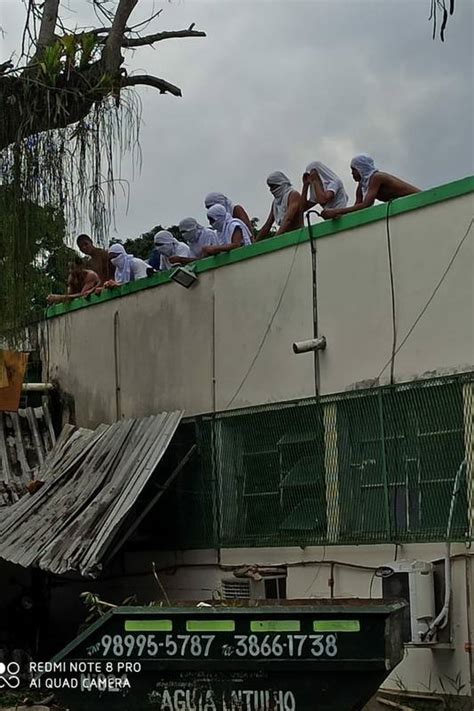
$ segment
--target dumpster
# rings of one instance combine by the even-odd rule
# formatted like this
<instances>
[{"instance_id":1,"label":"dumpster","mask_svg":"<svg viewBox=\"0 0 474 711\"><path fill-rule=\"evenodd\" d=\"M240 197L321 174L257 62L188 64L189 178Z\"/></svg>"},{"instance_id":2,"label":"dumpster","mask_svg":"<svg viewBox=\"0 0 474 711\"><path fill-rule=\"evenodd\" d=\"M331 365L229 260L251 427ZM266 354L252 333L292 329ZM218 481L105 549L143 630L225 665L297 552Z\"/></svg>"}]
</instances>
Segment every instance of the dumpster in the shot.
<instances>
[{"instance_id":1,"label":"dumpster","mask_svg":"<svg viewBox=\"0 0 474 711\"><path fill-rule=\"evenodd\" d=\"M402 619L404 601L344 600L226 601L220 604L191 603L169 607L119 607L106 614L81 634L49 662L37 666L41 688L53 690L58 698L73 711L153 711L357 711L363 707L403 656Z\"/></svg>"}]
</instances>

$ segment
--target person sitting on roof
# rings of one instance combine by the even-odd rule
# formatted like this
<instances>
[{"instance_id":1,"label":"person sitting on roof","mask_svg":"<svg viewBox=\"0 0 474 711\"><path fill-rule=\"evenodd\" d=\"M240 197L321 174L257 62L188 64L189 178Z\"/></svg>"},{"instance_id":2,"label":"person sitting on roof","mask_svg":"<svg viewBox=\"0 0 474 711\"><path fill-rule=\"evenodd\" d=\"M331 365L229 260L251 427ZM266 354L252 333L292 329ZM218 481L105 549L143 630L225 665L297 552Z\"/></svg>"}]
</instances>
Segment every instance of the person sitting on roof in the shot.
<instances>
[{"instance_id":1,"label":"person sitting on roof","mask_svg":"<svg viewBox=\"0 0 474 711\"><path fill-rule=\"evenodd\" d=\"M115 268L114 279L104 283L104 287L111 288L118 286L147 277L150 267L145 261L132 255L127 253L122 244L116 243L109 247L108 253L111 265Z\"/></svg>"},{"instance_id":2,"label":"person sitting on roof","mask_svg":"<svg viewBox=\"0 0 474 711\"><path fill-rule=\"evenodd\" d=\"M318 204L327 209L332 208L346 207L348 200L348 196L344 188L342 180L329 168L319 161L313 161L306 167L306 171L303 175L303 184L301 200L301 208L304 212Z\"/></svg>"},{"instance_id":3,"label":"person sitting on roof","mask_svg":"<svg viewBox=\"0 0 474 711\"><path fill-rule=\"evenodd\" d=\"M89 257L87 264L87 268L97 273L101 284L113 278L113 270L110 264L108 251L99 247L95 247L90 237L86 234L82 234L77 237L76 243L81 252Z\"/></svg>"},{"instance_id":4,"label":"person sitting on roof","mask_svg":"<svg viewBox=\"0 0 474 711\"><path fill-rule=\"evenodd\" d=\"M70 264L69 269L69 274L67 284L67 294L61 295L51 294L47 296L47 302L49 305L68 302L80 297L84 297L88 296L94 292L96 288L100 286L100 278L96 272L87 268L82 258L77 255Z\"/></svg>"},{"instance_id":5,"label":"person sitting on roof","mask_svg":"<svg viewBox=\"0 0 474 711\"><path fill-rule=\"evenodd\" d=\"M187 244L176 239L170 231L166 230L162 230L157 232L154 238L155 247L155 251L159 253L160 257L160 270L168 270L174 268L177 264L182 263L179 259L185 259L188 261L192 261L190 249Z\"/></svg>"},{"instance_id":6,"label":"person sitting on roof","mask_svg":"<svg viewBox=\"0 0 474 711\"><path fill-rule=\"evenodd\" d=\"M361 154L354 157L351 162L351 169L353 178L358 184L355 203L352 207L325 209L322 213L322 217L326 219L333 218L362 209L369 207L377 200L388 202L397 198L420 192L420 189L390 174L379 171L375 166L373 158L365 154Z\"/></svg>"},{"instance_id":7,"label":"person sitting on roof","mask_svg":"<svg viewBox=\"0 0 474 711\"><path fill-rule=\"evenodd\" d=\"M221 204L216 204L207 210L207 216L210 224L216 234L216 240L217 244L202 247L202 256L209 256L223 252L227 252L239 247L252 244L251 233L246 224L239 219L232 217Z\"/></svg>"},{"instance_id":8,"label":"person sitting on roof","mask_svg":"<svg viewBox=\"0 0 474 711\"><path fill-rule=\"evenodd\" d=\"M242 221L246 225L249 230L251 235L253 234L251 221L247 212L240 204L233 204L228 197L221 193L217 192L211 192L206 195L204 202L207 210L217 204L222 205L231 216Z\"/></svg>"},{"instance_id":9,"label":"person sitting on roof","mask_svg":"<svg viewBox=\"0 0 474 711\"><path fill-rule=\"evenodd\" d=\"M199 224L195 218L189 217L180 221L179 228L181 235L189 247L191 255L190 257L181 257L177 256L173 259L173 263L179 263L184 264L202 257L202 251L205 246L217 245L217 240L215 231Z\"/></svg>"},{"instance_id":10,"label":"person sitting on roof","mask_svg":"<svg viewBox=\"0 0 474 711\"><path fill-rule=\"evenodd\" d=\"M282 171L275 171L268 176L267 180L267 184L274 198L269 215L265 223L257 235L257 241L262 239L268 236L274 223L278 224L278 229L275 236L297 229L303 226L303 215L301 207L301 197L299 192L295 190L287 176Z\"/></svg>"}]
</instances>

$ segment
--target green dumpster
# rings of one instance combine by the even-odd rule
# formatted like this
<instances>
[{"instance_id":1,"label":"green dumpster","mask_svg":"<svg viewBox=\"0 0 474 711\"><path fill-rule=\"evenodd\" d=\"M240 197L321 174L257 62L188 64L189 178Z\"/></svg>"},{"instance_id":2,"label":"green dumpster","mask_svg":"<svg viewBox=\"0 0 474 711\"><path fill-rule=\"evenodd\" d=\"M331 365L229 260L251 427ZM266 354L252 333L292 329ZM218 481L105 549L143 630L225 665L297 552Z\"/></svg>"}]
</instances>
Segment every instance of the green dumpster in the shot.
<instances>
[{"instance_id":1,"label":"green dumpster","mask_svg":"<svg viewBox=\"0 0 474 711\"><path fill-rule=\"evenodd\" d=\"M239 601L199 606L189 604L172 607L122 607L114 609L82 633L51 661L38 666L41 688L51 690L73 711L153 711L356 711L363 706L402 658L403 644L401 633L404 601L344 600L286 600L279 603Z\"/></svg>"}]
</instances>

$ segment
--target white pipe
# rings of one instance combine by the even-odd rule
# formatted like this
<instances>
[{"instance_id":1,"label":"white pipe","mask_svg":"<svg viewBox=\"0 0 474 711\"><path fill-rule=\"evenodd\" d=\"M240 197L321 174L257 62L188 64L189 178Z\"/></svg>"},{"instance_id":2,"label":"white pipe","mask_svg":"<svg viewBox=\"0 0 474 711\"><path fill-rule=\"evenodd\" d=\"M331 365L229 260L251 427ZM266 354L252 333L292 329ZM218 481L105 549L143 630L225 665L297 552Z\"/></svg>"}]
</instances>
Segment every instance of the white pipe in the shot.
<instances>
[{"instance_id":1,"label":"white pipe","mask_svg":"<svg viewBox=\"0 0 474 711\"><path fill-rule=\"evenodd\" d=\"M440 612L430 625L424 636L427 641L431 641L436 633L437 629L443 629L447 625L449 617L449 610L451 598L452 584L450 550L450 537L455 503L460 490L461 474L466 463L465 459L461 464L456 474L451 500L447 526L446 539L445 570L445 598L443 606Z\"/></svg>"},{"instance_id":2,"label":"white pipe","mask_svg":"<svg viewBox=\"0 0 474 711\"><path fill-rule=\"evenodd\" d=\"M22 388L22 392L45 392L54 390L55 386L51 383L23 383Z\"/></svg>"},{"instance_id":3,"label":"white pipe","mask_svg":"<svg viewBox=\"0 0 474 711\"><path fill-rule=\"evenodd\" d=\"M321 337L293 343L293 349L294 353L298 354L303 353L320 350L324 350L326 347L326 340L324 336Z\"/></svg>"}]
</instances>

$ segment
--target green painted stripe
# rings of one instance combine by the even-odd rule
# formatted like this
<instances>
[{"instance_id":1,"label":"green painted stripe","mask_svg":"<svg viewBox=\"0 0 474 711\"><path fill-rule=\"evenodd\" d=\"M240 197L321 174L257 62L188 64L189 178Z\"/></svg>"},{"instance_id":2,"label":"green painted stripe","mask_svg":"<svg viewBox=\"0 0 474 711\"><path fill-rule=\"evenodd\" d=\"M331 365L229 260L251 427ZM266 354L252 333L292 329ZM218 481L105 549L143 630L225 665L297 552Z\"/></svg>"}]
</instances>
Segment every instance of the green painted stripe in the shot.
<instances>
[{"instance_id":1,"label":"green painted stripe","mask_svg":"<svg viewBox=\"0 0 474 711\"><path fill-rule=\"evenodd\" d=\"M313 623L313 632L360 632L360 620L315 620Z\"/></svg>"},{"instance_id":2,"label":"green painted stripe","mask_svg":"<svg viewBox=\"0 0 474 711\"><path fill-rule=\"evenodd\" d=\"M301 624L299 620L259 620L250 622L250 628L252 632L299 632L301 628Z\"/></svg>"},{"instance_id":3,"label":"green painted stripe","mask_svg":"<svg viewBox=\"0 0 474 711\"><path fill-rule=\"evenodd\" d=\"M267 239L249 246L236 249L230 252L199 260L192 266L197 274L287 248L309 240L307 229L303 228L277 237ZM416 194L394 200L389 208L392 217L474 192L474 176L469 176L462 179L426 190ZM66 304L59 304L49 307L45 313L46 318L51 318L91 306L101 304L107 301L161 285L171 283L170 271L161 272L151 277L133 282L112 290L105 290L101 295L78 299ZM313 235L315 239L326 237L378 221L386 219L387 209L386 203L348 214L340 218L315 224L313 228Z\"/></svg>"},{"instance_id":4,"label":"green painted stripe","mask_svg":"<svg viewBox=\"0 0 474 711\"><path fill-rule=\"evenodd\" d=\"M140 619L136 620L124 620L124 627L126 632L171 632L173 629L173 624L172 620L162 619Z\"/></svg>"},{"instance_id":5,"label":"green painted stripe","mask_svg":"<svg viewBox=\"0 0 474 711\"><path fill-rule=\"evenodd\" d=\"M186 630L189 632L235 632L235 620L186 620Z\"/></svg>"}]
</instances>

